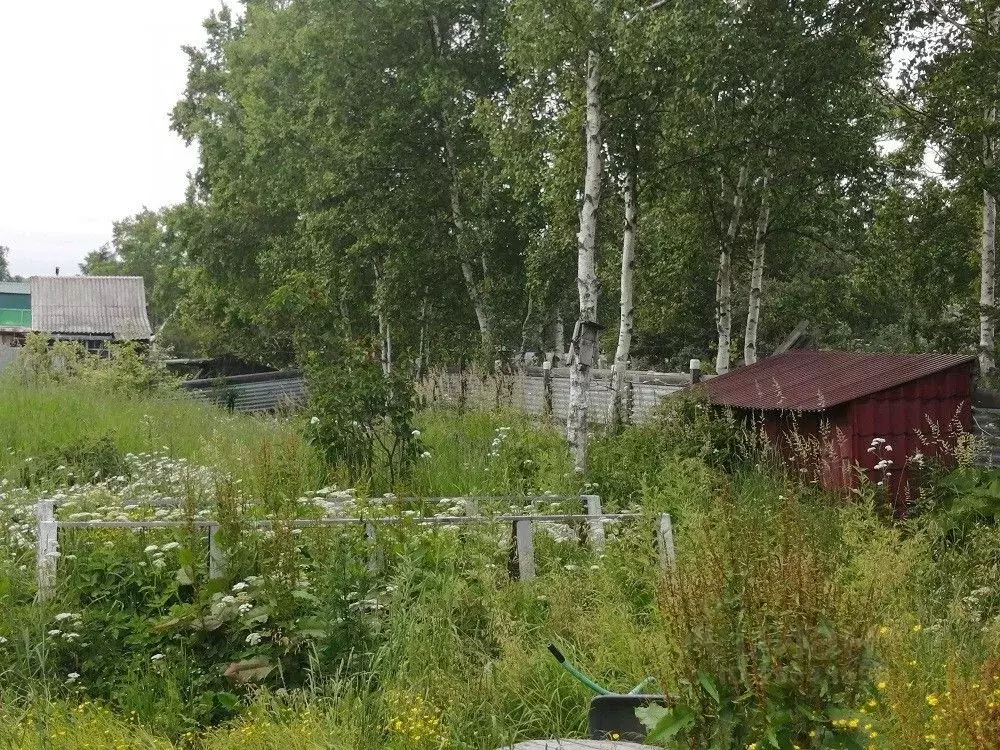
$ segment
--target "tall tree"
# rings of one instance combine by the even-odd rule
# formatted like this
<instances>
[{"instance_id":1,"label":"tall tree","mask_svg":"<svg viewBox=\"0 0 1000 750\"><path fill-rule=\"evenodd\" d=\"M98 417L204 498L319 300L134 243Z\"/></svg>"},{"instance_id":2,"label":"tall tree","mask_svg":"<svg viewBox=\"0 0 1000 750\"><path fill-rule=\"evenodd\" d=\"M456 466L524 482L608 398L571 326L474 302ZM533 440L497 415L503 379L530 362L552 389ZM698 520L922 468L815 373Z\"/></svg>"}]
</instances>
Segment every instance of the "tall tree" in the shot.
<instances>
[{"instance_id":1,"label":"tall tree","mask_svg":"<svg viewBox=\"0 0 1000 750\"><path fill-rule=\"evenodd\" d=\"M931 146L945 174L981 195L981 216L979 308L979 361L982 374L991 374L996 367L996 199L1000 184L995 155L998 139L997 107L1000 100L1000 83L996 75L996 62L1000 54L1000 4L995 0L917 0L913 5L910 26L913 30L907 37L910 56L904 77L904 92L908 99L900 109L910 138Z\"/></svg>"}]
</instances>

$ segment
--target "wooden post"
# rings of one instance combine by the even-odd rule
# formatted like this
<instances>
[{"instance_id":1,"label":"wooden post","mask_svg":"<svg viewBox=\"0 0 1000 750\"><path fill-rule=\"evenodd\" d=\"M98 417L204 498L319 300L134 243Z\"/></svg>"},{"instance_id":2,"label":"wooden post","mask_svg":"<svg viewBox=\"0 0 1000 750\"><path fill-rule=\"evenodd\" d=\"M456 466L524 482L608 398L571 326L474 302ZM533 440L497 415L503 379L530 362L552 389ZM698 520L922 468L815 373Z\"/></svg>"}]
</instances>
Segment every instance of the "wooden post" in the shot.
<instances>
[{"instance_id":1,"label":"wooden post","mask_svg":"<svg viewBox=\"0 0 1000 750\"><path fill-rule=\"evenodd\" d=\"M599 517L603 514L601 498L597 495L585 495L581 497L585 501L587 515L598 517L588 522L589 531L588 538L594 551L599 553L603 550L606 538L605 531L605 521Z\"/></svg>"},{"instance_id":2,"label":"wooden post","mask_svg":"<svg viewBox=\"0 0 1000 750\"><path fill-rule=\"evenodd\" d=\"M631 424L634 417L635 402L634 391L634 384L629 378L626 370L625 379L625 400L623 418L624 423Z\"/></svg>"},{"instance_id":3,"label":"wooden post","mask_svg":"<svg viewBox=\"0 0 1000 750\"><path fill-rule=\"evenodd\" d=\"M378 549L376 543L376 534L374 522L365 522L365 534L366 540L369 550L367 558L367 568L369 572L373 574L377 573L381 566L381 561Z\"/></svg>"},{"instance_id":4,"label":"wooden post","mask_svg":"<svg viewBox=\"0 0 1000 750\"><path fill-rule=\"evenodd\" d=\"M502 369L502 361L498 359L494 361L494 369L493 373L495 392L495 407L498 411L501 407L502 400L501 396L504 385L504 379Z\"/></svg>"},{"instance_id":5,"label":"wooden post","mask_svg":"<svg viewBox=\"0 0 1000 750\"><path fill-rule=\"evenodd\" d=\"M702 377L701 368L701 364L699 359L691 359L689 365L690 379L692 385L699 383Z\"/></svg>"},{"instance_id":6,"label":"wooden post","mask_svg":"<svg viewBox=\"0 0 1000 750\"><path fill-rule=\"evenodd\" d=\"M471 517L478 517L480 514L479 503L477 498L462 498L464 507L465 515Z\"/></svg>"},{"instance_id":7,"label":"wooden post","mask_svg":"<svg viewBox=\"0 0 1000 750\"><path fill-rule=\"evenodd\" d=\"M542 367L543 371L542 384L543 393L542 394L542 417L549 420L553 415L553 394L552 371L552 364L551 360L546 359Z\"/></svg>"},{"instance_id":8,"label":"wooden post","mask_svg":"<svg viewBox=\"0 0 1000 750\"><path fill-rule=\"evenodd\" d=\"M675 547L671 515L664 513L660 515L659 527L657 537L657 547L662 575L667 576L676 571L676 552Z\"/></svg>"},{"instance_id":9,"label":"wooden post","mask_svg":"<svg viewBox=\"0 0 1000 750\"><path fill-rule=\"evenodd\" d=\"M58 550L58 526L54 516L56 503L52 500L39 500L36 506L37 528L37 545L36 564L37 586L37 601L47 601L54 594L56 581Z\"/></svg>"},{"instance_id":10,"label":"wooden post","mask_svg":"<svg viewBox=\"0 0 1000 750\"><path fill-rule=\"evenodd\" d=\"M209 526L209 576L210 580L216 580L224 577L226 567L225 554L218 542L217 536L219 531L219 524L214 523Z\"/></svg>"},{"instance_id":11,"label":"wooden post","mask_svg":"<svg viewBox=\"0 0 1000 750\"><path fill-rule=\"evenodd\" d=\"M463 362L460 366L459 377L460 381L459 390L458 409L460 413L464 413L467 405L468 395L468 374Z\"/></svg>"},{"instance_id":12,"label":"wooden post","mask_svg":"<svg viewBox=\"0 0 1000 750\"><path fill-rule=\"evenodd\" d=\"M533 580L536 575L534 555L533 529L531 519L521 519L513 522L513 531L515 551L517 566L517 579L521 581Z\"/></svg>"}]
</instances>

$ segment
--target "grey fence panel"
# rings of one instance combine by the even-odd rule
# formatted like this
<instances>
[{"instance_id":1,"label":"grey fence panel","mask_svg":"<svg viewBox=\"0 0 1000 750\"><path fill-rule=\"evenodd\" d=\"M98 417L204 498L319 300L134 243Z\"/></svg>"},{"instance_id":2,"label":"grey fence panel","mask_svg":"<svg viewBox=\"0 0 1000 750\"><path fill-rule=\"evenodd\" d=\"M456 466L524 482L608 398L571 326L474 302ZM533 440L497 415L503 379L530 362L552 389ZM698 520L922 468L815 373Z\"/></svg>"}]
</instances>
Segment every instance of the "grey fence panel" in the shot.
<instances>
[{"instance_id":1,"label":"grey fence panel","mask_svg":"<svg viewBox=\"0 0 1000 750\"><path fill-rule=\"evenodd\" d=\"M217 404L222 407L242 412L260 412L299 407L305 403L307 396L304 380L299 373L268 373L263 375L240 376L223 379L187 381L181 385L193 398Z\"/></svg>"}]
</instances>

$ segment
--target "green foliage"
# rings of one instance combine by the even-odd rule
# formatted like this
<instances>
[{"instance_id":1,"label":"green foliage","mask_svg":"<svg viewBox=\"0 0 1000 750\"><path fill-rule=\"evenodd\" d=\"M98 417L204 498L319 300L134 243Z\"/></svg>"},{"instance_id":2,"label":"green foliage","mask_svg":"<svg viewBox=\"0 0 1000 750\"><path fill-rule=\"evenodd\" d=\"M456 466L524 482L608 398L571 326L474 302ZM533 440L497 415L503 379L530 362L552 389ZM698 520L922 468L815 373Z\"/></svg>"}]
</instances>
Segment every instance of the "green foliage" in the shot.
<instances>
[{"instance_id":1,"label":"green foliage","mask_svg":"<svg viewBox=\"0 0 1000 750\"><path fill-rule=\"evenodd\" d=\"M178 384L178 379L169 373L161 360L153 353L144 352L135 342L108 342L103 352L90 353L81 344L71 341L57 341L51 344L44 334L34 333L28 335L11 369L12 377L26 385L41 387L57 384L78 383L99 391L116 393L128 396L143 394L166 394Z\"/></svg>"},{"instance_id":2,"label":"green foliage","mask_svg":"<svg viewBox=\"0 0 1000 750\"><path fill-rule=\"evenodd\" d=\"M387 489L395 488L397 481L406 479L422 451L414 424L415 394L412 377L408 373L386 372L370 350L354 344L346 344L333 350L338 356L330 357L331 350L312 356L307 366L311 415L308 433L310 441L324 453L330 466L345 471L348 482L384 483Z\"/></svg>"}]
</instances>

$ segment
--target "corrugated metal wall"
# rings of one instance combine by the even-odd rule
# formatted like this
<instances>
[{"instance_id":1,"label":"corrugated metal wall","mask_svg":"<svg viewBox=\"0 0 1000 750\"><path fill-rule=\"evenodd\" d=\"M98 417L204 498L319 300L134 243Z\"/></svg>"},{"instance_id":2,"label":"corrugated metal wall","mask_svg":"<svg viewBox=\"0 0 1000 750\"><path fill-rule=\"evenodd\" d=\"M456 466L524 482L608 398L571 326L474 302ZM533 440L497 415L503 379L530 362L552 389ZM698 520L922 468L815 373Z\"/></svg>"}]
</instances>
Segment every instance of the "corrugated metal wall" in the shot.
<instances>
[{"instance_id":1,"label":"corrugated metal wall","mask_svg":"<svg viewBox=\"0 0 1000 750\"><path fill-rule=\"evenodd\" d=\"M194 398L214 403L224 408L242 412L259 412L295 408L304 405L306 398L306 391L303 377L298 373L267 373L216 379L185 381L182 385Z\"/></svg>"}]
</instances>

